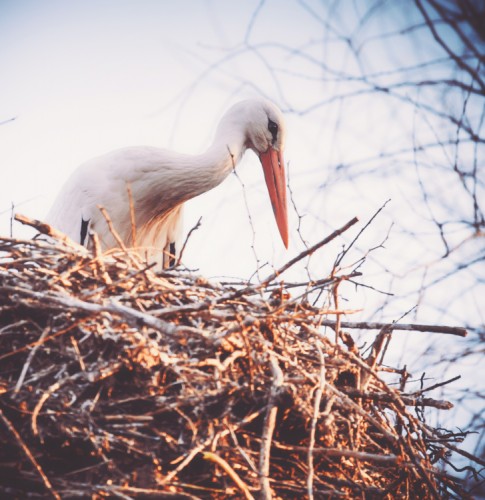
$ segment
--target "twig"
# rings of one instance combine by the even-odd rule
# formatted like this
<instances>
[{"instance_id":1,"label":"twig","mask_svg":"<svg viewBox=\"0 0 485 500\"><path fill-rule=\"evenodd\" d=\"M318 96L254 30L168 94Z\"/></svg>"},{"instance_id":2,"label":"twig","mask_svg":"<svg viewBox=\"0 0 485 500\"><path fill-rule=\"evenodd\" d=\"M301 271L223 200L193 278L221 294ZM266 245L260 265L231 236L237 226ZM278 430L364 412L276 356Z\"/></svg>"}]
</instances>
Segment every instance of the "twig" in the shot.
<instances>
[{"instance_id":1,"label":"twig","mask_svg":"<svg viewBox=\"0 0 485 500\"><path fill-rule=\"evenodd\" d=\"M72 330L78 326L81 321L76 322L72 323L66 327L56 332L51 335L39 340L26 344L21 347L7 353L0 355L0 361L35 347L46 343L49 341L54 339Z\"/></svg>"},{"instance_id":2,"label":"twig","mask_svg":"<svg viewBox=\"0 0 485 500\"><path fill-rule=\"evenodd\" d=\"M136 224L135 212L133 196L132 192L131 185L128 181L126 184L127 193L128 193L130 212L131 232L132 242L132 246L136 246L137 237Z\"/></svg>"},{"instance_id":3,"label":"twig","mask_svg":"<svg viewBox=\"0 0 485 500\"><path fill-rule=\"evenodd\" d=\"M90 231L89 235L93 244L93 248L95 259L91 262L98 265L102 276L104 280L107 285L111 285L112 281L109 275L106 271L106 266L105 268L104 260L102 257L101 247L97 233L93 231Z\"/></svg>"},{"instance_id":4,"label":"twig","mask_svg":"<svg viewBox=\"0 0 485 500\"><path fill-rule=\"evenodd\" d=\"M24 441L13 425L0 408L0 417L8 429L15 438L25 454L40 476L46 488L56 500L61 500L60 496L54 489L50 481Z\"/></svg>"},{"instance_id":5,"label":"twig","mask_svg":"<svg viewBox=\"0 0 485 500\"><path fill-rule=\"evenodd\" d=\"M392 444L398 440L398 436L393 433L389 430L384 427L382 423L377 420L374 416L367 412L357 404L348 396L346 394L330 384L327 384L327 388L339 398L342 403L349 407L353 411L368 421L383 433L383 434Z\"/></svg>"},{"instance_id":6,"label":"twig","mask_svg":"<svg viewBox=\"0 0 485 500\"><path fill-rule=\"evenodd\" d=\"M24 365L14 390L14 393L18 393L22 385L30 365L35 354L50 330L50 327L46 327L42 332L38 340L30 352Z\"/></svg>"},{"instance_id":7,"label":"twig","mask_svg":"<svg viewBox=\"0 0 485 500\"><path fill-rule=\"evenodd\" d=\"M377 216L385 207L389 202L390 200L388 199L372 216L351 242L341 253L337 258L334 264L334 269L336 269L340 264L345 256L362 234L370 225Z\"/></svg>"},{"instance_id":8,"label":"twig","mask_svg":"<svg viewBox=\"0 0 485 500\"><path fill-rule=\"evenodd\" d=\"M160 485L169 484L177 475L181 471L193 460L195 456L199 453L206 447L209 445L212 438L208 438L203 442L191 449L189 453L183 458L174 470L173 470L162 479L159 482Z\"/></svg>"},{"instance_id":9,"label":"twig","mask_svg":"<svg viewBox=\"0 0 485 500\"><path fill-rule=\"evenodd\" d=\"M159 319L149 314L144 313L133 308L114 301L111 301L106 304L99 304L83 301L74 297L67 296L54 293L46 294L23 288L10 286L1 286L0 290L6 291L12 293L18 293L33 298L44 304L58 307L79 309L91 313L97 313L108 312L117 314L123 316L136 324L144 324L153 328L166 335L174 335L183 328Z\"/></svg>"},{"instance_id":10,"label":"twig","mask_svg":"<svg viewBox=\"0 0 485 500\"><path fill-rule=\"evenodd\" d=\"M89 298L89 297L102 294L102 292L106 292L124 283L128 282L134 278L145 273L155 267L156 267L157 263L156 262L152 262L141 268L140 268L121 277L117 280L113 282L108 274L104 279L106 284L82 294L83 298ZM171 288L167 281L167 289L171 289ZM153 314L153 311L150 312Z\"/></svg>"},{"instance_id":11,"label":"twig","mask_svg":"<svg viewBox=\"0 0 485 500\"><path fill-rule=\"evenodd\" d=\"M60 388L62 384L66 382L66 378L62 381L59 381L50 386L39 399L32 413L31 421L31 425L32 431L34 436L38 436L39 434L37 423L38 416L42 407L52 394Z\"/></svg>"},{"instance_id":12,"label":"twig","mask_svg":"<svg viewBox=\"0 0 485 500\"><path fill-rule=\"evenodd\" d=\"M11 207L9 223L9 234L12 239L13 237L13 222L15 214L15 205L12 201L11 203Z\"/></svg>"},{"instance_id":13,"label":"twig","mask_svg":"<svg viewBox=\"0 0 485 500\"><path fill-rule=\"evenodd\" d=\"M0 126L4 125L17 119L17 117L12 117L7 119L6 119L0 122Z\"/></svg>"},{"instance_id":14,"label":"twig","mask_svg":"<svg viewBox=\"0 0 485 500\"><path fill-rule=\"evenodd\" d=\"M54 228L48 224L41 221L35 219L31 219L23 215L19 214L15 214L14 219L19 222L25 225L32 227L41 233L54 238L66 244L72 248L74 248L80 251L86 252L86 248L75 242L70 238L63 233Z\"/></svg>"},{"instance_id":15,"label":"twig","mask_svg":"<svg viewBox=\"0 0 485 500\"><path fill-rule=\"evenodd\" d=\"M221 467L229 476L243 493L246 500L254 500L253 496L244 482L240 478L228 462L216 454L211 452L203 452L202 455L204 459L211 461L215 463Z\"/></svg>"},{"instance_id":16,"label":"twig","mask_svg":"<svg viewBox=\"0 0 485 500\"><path fill-rule=\"evenodd\" d=\"M273 353L270 353L270 361L273 378L273 383L271 388L263 426L263 431L261 439L259 466L259 472L261 495L262 500L270 500L272 497L272 493L269 480L270 458L272 439L275 426L278 409L276 404L276 400L284 380L284 375Z\"/></svg>"},{"instance_id":17,"label":"twig","mask_svg":"<svg viewBox=\"0 0 485 500\"><path fill-rule=\"evenodd\" d=\"M34 436L38 436L39 432L37 424L38 416L43 406L48 399L65 384L69 382L76 382L77 380L85 378L94 383L97 381L102 380L117 373L121 367L121 363L119 361L118 363L109 365L102 368L98 368L98 372L96 375L92 373L78 372L71 376L68 376L63 379L58 381L50 386L39 399L32 413L31 420L31 426Z\"/></svg>"},{"instance_id":18,"label":"twig","mask_svg":"<svg viewBox=\"0 0 485 500\"><path fill-rule=\"evenodd\" d=\"M407 467L415 467L415 464L409 461L406 462L402 461L402 457L392 454L381 454L334 448L314 448L312 453L316 456L340 457L353 458L358 460L367 461L391 465L399 463L400 466ZM275 441L274 445L278 448L292 451L292 450L307 454L309 452L309 448L304 446L299 446L283 445Z\"/></svg>"},{"instance_id":19,"label":"twig","mask_svg":"<svg viewBox=\"0 0 485 500\"><path fill-rule=\"evenodd\" d=\"M437 400L430 398L422 398L415 395L401 395L400 398L405 405L410 406L414 406L433 407L442 410L448 410L452 409L454 405L451 402L442 400ZM348 387L345 387L345 393L350 396L375 401L386 402L393 401L393 399L389 394L378 392L367 392L364 390L360 390Z\"/></svg>"},{"instance_id":20,"label":"twig","mask_svg":"<svg viewBox=\"0 0 485 500\"><path fill-rule=\"evenodd\" d=\"M336 317L334 330L335 334L335 345L337 348L338 342L341 338L341 316L339 313ZM335 310L339 311L339 300L338 289L341 281L339 279L332 287L332 296L334 303ZM332 274L335 270L335 266L332 272Z\"/></svg>"},{"instance_id":21,"label":"twig","mask_svg":"<svg viewBox=\"0 0 485 500\"><path fill-rule=\"evenodd\" d=\"M135 259L132 252L127 248L119 234L114 226L110 217L106 209L102 206L98 204L98 208L102 214L106 221L109 230L116 241L119 247L125 254L130 261L132 265L134 265L138 270L140 267L140 262Z\"/></svg>"},{"instance_id":22,"label":"twig","mask_svg":"<svg viewBox=\"0 0 485 500\"><path fill-rule=\"evenodd\" d=\"M436 333L447 334L465 337L468 333L466 329L461 327L453 327L441 325L406 324L392 323L362 322L351 322L341 321L341 328L359 329L380 330L386 329L386 331L402 330L403 331L414 331ZM321 325L336 328L336 322L329 320L322 320Z\"/></svg>"},{"instance_id":23,"label":"twig","mask_svg":"<svg viewBox=\"0 0 485 500\"><path fill-rule=\"evenodd\" d=\"M198 221L197 221L196 225L191 228L187 235L180 251L176 266L179 266L182 260L182 257L185 250L187 244L191 236L194 231L198 230L201 225L202 217L199 217Z\"/></svg>"},{"instance_id":24,"label":"twig","mask_svg":"<svg viewBox=\"0 0 485 500\"><path fill-rule=\"evenodd\" d=\"M379 332L372 345L371 353L369 355L366 360L372 370L374 370L376 367L379 355L384 345L388 340L392 332L392 328L385 326ZM366 372L362 374L361 383L361 389L364 390L366 389L367 385L371 378L370 372Z\"/></svg>"},{"instance_id":25,"label":"twig","mask_svg":"<svg viewBox=\"0 0 485 500\"><path fill-rule=\"evenodd\" d=\"M320 363L320 369L319 384L317 388L316 387L315 398L313 408L313 414L311 424L309 440L308 453L307 461L308 465L307 484L308 496L309 500L313 500L314 496L313 488L314 476L314 466L313 453L314 449L317 424L320 412L320 407L324 386L325 388L325 359L319 342L317 339L316 346L318 351Z\"/></svg>"},{"instance_id":26,"label":"twig","mask_svg":"<svg viewBox=\"0 0 485 500\"><path fill-rule=\"evenodd\" d=\"M172 462L172 464L178 461L180 462L174 470L173 470L162 479L159 482L160 485L169 484L177 475L181 471L194 459L194 457L210 444L210 443L214 438L211 436L198 445L191 449L189 453L182 459L181 457ZM251 422L257 418L260 414L260 410L252 413L242 420L239 425L243 425ZM220 438L225 436L231 432L228 428L218 434Z\"/></svg>"},{"instance_id":27,"label":"twig","mask_svg":"<svg viewBox=\"0 0 485 500\"><path fill-rule=\"evenodd\" d=\"M71 342L75 351L79 364L81 371L86 372L86 367L80 351L78 343L75 337L71 336Z\"/></svg>"},{"instance_id":28,"label":"twig","mask_svg":"<svg viewBox=\"0 0 485 500\"><path fill-rule=\"evenodd\" d=\"M327 244L340 235L346 231L351 227L358 222L358 218L355 217L348 222L325 238L311 247L305 250L289 261L276 271L268 277L261 283L261 287L265 287L271 282L296 263L308 256L312 254L320 248Z\"/></svg>"},{"instance_id":29,"label":"twig","mask_svg":"<svg viewBox=\"0 0 485 500\"><path fill-rule=\"evenodd\" d=\"M112 221L107 211L103 206L99 205L96 207L98 208L105 219L109 230L116 241L119 247L120 248L128 255L128 251L126 246L120 236L116 229L115 229Z\"/></svg>"},{"instance_id":30,"label":"twig","mask_svg":"<svg viewBox=\"0 0 485 500\"><path fill-rule=\"evenodd\" d=\"M477 456L470 453L465 450L461 449L450 443L447 443L445 447L467 458L471 461L476 463L482 466L483 467L485 467L485 460L482 458Z\"/></svg>"},{"instance_id":31,"label":"twig","mask_svg":"<svg viewBox=\"0 0 485 500\"><path fill-rule=\"evenodd\" d=\"M451 383L461 378L461 375L459 375L445 381L441 382L420 390L412 393L410 396L421 396L423 393L434 389Z\"/></svg>"},{"instance_id":32,"label":"twig","mask_svg":"<svg viewBox=\"0 0 485 500\"><path fill-rule=\"evenodd\" d=\"M231 152L231 156L233 164L233 173L236 178L240 184L242 189L243 198L245 206L249 224L251 229L252 234L251 247L255 260L256 267L255 271L253 275L257 274L259 280L259 272L261 268L260 261L257 254L256 249L256 233L253 220L250 209L249 204L247 197L246 187L243 181L238 174L234 162L234 156Z\"/></svg>"}]
</instances>

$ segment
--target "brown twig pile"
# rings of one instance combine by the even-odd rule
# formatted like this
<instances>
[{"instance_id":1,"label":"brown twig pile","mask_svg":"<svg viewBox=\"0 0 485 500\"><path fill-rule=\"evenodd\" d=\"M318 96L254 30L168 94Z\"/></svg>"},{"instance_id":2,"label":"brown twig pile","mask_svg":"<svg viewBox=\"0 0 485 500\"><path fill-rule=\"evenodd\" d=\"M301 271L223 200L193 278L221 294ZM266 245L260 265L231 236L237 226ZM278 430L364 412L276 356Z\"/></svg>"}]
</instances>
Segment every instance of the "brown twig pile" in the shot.
<instances>
[{"instance_id":1,"label":"brown twig pile","mask_svg":"<svg viewBox=\"0 0 485 500\"><path fill-rule=\"evenodd\" d=\"M444 498L464 495L458 483L440 468L440 460L448 456L458 436L426 425L420 410L427 406L447 410L452 404L425 397L426 390L405 394L406 370L390 370L397 384L390 386L381 379L383 350L396 325L340 323L340 312L310 305L307 293L293 299L291 286L275 282L279 272L258 285L225 285L209 282L187 271L168 271L158 275L132 255L122 251L102 256L65 241L0 239L0 467L2 498L46 497L193 498ZM349 328L379 328L370 353L364 358L345 331ZM350 276L336 275L306 285L306 290L333 294L336 286ZM444 333L465 334L464 330L433 326ZM405 329L427 329L422 325L404 325Z\"/></svg>"}]
</instances>

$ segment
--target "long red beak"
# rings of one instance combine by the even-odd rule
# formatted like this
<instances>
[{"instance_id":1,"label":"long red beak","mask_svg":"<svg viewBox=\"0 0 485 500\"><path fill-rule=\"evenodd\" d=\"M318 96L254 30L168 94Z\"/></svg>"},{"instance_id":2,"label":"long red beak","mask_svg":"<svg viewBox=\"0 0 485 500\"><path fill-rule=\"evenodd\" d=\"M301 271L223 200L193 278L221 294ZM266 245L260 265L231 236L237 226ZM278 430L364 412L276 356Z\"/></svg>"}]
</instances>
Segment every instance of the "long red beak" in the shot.
<instances>
[{"instance_id":1,"label":"long red beak","mask_svg":"<svg viewBox=\"0 0 485 500\"><path fill-rule=\"evenodd\" d=\"M285 169L283 157L281 152L277 151L270 146L267 151L260 154L260 159L263 167L265 178L275 217L281 237L286 248L288 248L288 223L287 212L286 189Z\"/></svg>"}]
</instances>

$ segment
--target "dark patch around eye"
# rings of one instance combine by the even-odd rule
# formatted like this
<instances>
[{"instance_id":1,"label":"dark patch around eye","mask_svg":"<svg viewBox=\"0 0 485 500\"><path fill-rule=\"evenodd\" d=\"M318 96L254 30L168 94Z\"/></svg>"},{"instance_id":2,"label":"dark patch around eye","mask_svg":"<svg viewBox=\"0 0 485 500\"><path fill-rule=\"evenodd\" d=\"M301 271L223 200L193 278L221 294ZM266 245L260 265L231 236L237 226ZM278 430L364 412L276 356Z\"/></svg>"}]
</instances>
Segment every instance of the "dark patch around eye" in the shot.
<instances>
[{"instance_id":1,"label":"dark patch around eye","mask_svg":"<svg viewBox=\"0 0 485 500\"><path fill-rule=\"evenodd\" d=\"M275 122L270 119L268 119L268 129L270 132L272 136L272 143L274 144L277 142L278 126Z\"/></svg>"}]
</instances>

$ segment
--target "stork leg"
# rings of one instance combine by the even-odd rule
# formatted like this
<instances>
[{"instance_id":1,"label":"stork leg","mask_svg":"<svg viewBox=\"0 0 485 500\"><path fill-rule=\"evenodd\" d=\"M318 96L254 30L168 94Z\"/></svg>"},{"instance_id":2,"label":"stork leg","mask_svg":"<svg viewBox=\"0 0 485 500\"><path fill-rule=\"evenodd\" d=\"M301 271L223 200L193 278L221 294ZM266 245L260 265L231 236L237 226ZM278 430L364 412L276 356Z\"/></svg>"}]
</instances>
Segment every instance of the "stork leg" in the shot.
<instances>
[{"instance_id":1,"label":"stork leg","mask_svg":"<svg viewBox=\"0 0 485 500\"><path fill-rule=\"evenodd\" d=\"M168 269L174 267L176 264L177 259L176 248L176 242L168 242L163 250L162 263L163 261L163 269Z\"/></svg>"},{"instance_id":2,"label":"stork leg","mask_svg":"<svg viewBox=\"0 0 485 500\"><path fill-rule=\"evenodd\" d=\"M170 242L169 247L168 266L170 268L176 265L176 247L175 242Z\"/></svg>"}]
</instances>

